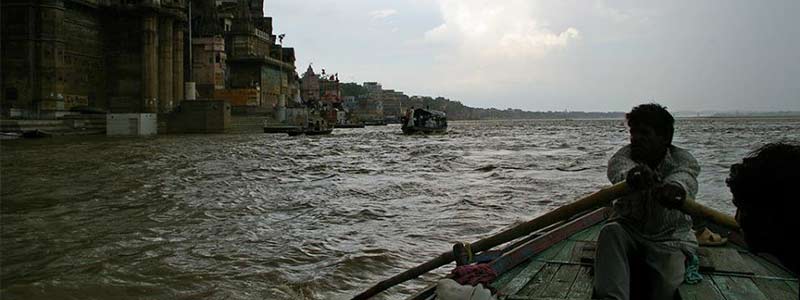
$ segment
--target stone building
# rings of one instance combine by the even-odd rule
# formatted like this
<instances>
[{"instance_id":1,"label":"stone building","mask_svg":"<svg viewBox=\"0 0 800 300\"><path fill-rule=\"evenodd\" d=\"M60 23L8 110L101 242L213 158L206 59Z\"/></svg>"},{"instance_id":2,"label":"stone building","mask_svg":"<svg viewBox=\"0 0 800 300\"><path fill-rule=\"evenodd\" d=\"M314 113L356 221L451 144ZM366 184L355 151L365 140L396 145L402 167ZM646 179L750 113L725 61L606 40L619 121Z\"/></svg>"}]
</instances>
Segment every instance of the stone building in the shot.
<instances>
[{"instance_id":1,"label":"stone building","mask_svg":"<svg viewBox=\"0 0 800 300\"><path fill-rule=\"evenodd\" d=\"M228 83L230 88L236 89L257 87L260 91L261 107L270 109L277 106L286 104L287 99L292 99L299 86L294 64L295 56L293 48L285 48L275 42L280 38L272 34L272 17L254 17L252 18L235 18L230 31L225 34L229 73Z\"/></svg>"},{"instance_id":2,"label":"stone building","mask_svg":"<svg viewBox=\"0 0 800 300\"><path fill-rule=\"evenodd\" d=\"M221 90L226 88L227 58L225 50L225 40L221 37L213 36L211 37L198 37L192 39L192 79L195 83L198 94L198 98L212 98L216 90Z\"/></svg>"},{"instance_id":3,"label":"stone building","mask_svg":"<svg viewBox=\"0 0 800 300\"><path fill-rule=\"evenodd\" d=\"M366 98L358 100L358 106L354 113L358 119L362 121L366 124L371 125L385 124L384 109L382 101L376 99L370 98Z\"/></svg>"},{"instance_id":4,"label":"stone building","mask_svg":"<svg viewBox=\"0 0 800 300\"><path fill-rule=\"evenodd\" d=\"M380 83L376 82L365 82L364 81L363 86L366 90L368 95L372 96L377 94L381 92L382 91L382 87Z\"/></svg>"},{"instance_id":5,"label":"stone building","mask_svg":"<svg viewBox=\"0 0 800 300\"><path fill-rule=\"evenodd\" d=\"M389 89L390 90L384 90L379 82L364 82L363 85L367 92L365 101L370 103L362 105L362 109L369 106L370 114L373 118L378 119L378 114L386 123L394 123L399 122L400 118L404 113L405 108L402 107L402 102L407 100L409 97L402 92Z\"/></svg>"},{"instance_id":6,"label":"stone building","mask_svg":"<svg viewBox=\"0 0 800 300\"><path fill-rule=\"evenodd\" d=\"M312 102L320 100L320 88L319 77L314 71L311 65L309 65L306 71L303 75L301 79L301 91L302 99L306 102Z\"/></svg>"},{"instance_id":7,"label":"stone building","mask_svg":"<svg viewBox=\"0 0 800 300\"><path fill-rule=\"evenodd\" d=\"M301 89L303 100L307 102L322 101L337 107L341 106L342 100L341 86L338 78L338 74L330 75L326 75L323 68L322 74L316 74L310 64L301 80Z\"/></svg>"},{"instance_id":8,"label":"stone building","mask_svg":"<svg viewBox=\"0 0 800 300\"><path fill-rule=\"evenodd\" d=\"M204 86L208 88L213 87L213 93L206 93L205 97L228 100L235 108L247 106L247 111L252 110L271 111L277 107L285 107L288 100L295 98L299 87L298 77L294 66L295 56L293 48L283 48L282 43L283 35L277 36L273 34L272 17L263 17L263 1L259 0L237 1L217 0L202 9L202 16L194 22L200 29L194 38L206 40L212 39L221 41L224 46L224 55L220 55L217 47L200 47L205 53L205 58L195 61L193 74L196 74L198 89ZM201 83L200 78L211 76L218 79L219 69L222 69L223 85L207 80ZM218 69L213 72L210 67L202 68L204 64L215 65L218 60L226 62L214 67ZM205 94L200 90L201 97Z\"/></svg>"},{"instance_id":9,"label":"stone building","mask_svg":"<svg viewBox=\"0 0 800 300\"><path fill-rule=\"evenodd\" d=\"M219 90L234 89L236 93L220 93L220 95L245 95L246 101L237 102L269 109L297 96L300 83L294 66L295 56L293 48L284 48L280 43L282 37L272 34L272 18L263 17L263 0L192 0L192 43L190 44L187 0L2 0L1 5L2 75L0 95L0 108L3 114L16 117L45 118L57 117L74 106L88 106L116 113L170 113L184 98L184 81L196 81L200 99L215 99Z\"/></svg>"},{"instance_id":10,"label":"stone building","mask_svg":"<svg viewBox=\"0 0 800 300\"><path fill-rule=\"evenodd\" d=\"M54 117L74 106L90 106L114 112L170 112L183 98L185 32L187 23L185 0L2 0L2 50L2 91L0 95L0 104L3 114L29 118Z\"/></svg>"},{"instance_id":11,"label":"stone building","mask_svg":"<svg viewBox=\"0 0 800 300\"><path fill-rule=\"evenodd\" d=\"M383 109L384 117L387 123L396 123L400 122L400 118L404 113L404 109L401 103L409 98L405 94L399 91L391 90L383 90L380 94L380 98L383 104Z\"/></svg>"},{"instance_id":12,"label":"stone building","mask_svg":"<svg viewBox=\"0 0 800 300\"><path fill-rule=\"evenodd\" d=\"M320 79L320 96L322 101L330 103L335 106L341 106L342 99L341 98L341 89L340 82L338 78L338 74L326 76L323 75Z\"/></svg>"}]
</instances>

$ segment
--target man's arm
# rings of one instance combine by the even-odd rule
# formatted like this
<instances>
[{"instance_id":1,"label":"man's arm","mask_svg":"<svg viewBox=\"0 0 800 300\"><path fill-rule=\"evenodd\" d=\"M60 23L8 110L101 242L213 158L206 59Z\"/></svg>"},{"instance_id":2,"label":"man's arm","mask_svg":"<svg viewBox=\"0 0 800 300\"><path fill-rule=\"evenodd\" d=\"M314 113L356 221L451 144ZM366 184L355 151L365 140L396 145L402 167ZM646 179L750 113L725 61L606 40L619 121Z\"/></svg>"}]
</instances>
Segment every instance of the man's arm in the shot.
<instances>
[{"instance_id":1,"label":"man's arm","mask_svg":"<svg viewBox=\"0 0 800 300\"><path fill-rule=\"evenodd\" d=\"M611 158L608 163L607 174L608 178L611 183L615 184L626 180L627 172L637 166L637 163L631 159L630 145L627 145L616 152Z\"/></svg>"},{"instance_id":2,"label":"man's arm","mask_svg":"<svg viewBox=\"0 0 800 300\"><path fill-rule=\"evenodd\" d=\"M697 161L688 151L681 149L677 149L671 153L673 161L675 167L669 174L665 174L664 183L673 183L679 185L686 193L687 197L695 198L698 191L698 186L697 177L700 171L700 167Z\"/></svg>"}]
</instances>

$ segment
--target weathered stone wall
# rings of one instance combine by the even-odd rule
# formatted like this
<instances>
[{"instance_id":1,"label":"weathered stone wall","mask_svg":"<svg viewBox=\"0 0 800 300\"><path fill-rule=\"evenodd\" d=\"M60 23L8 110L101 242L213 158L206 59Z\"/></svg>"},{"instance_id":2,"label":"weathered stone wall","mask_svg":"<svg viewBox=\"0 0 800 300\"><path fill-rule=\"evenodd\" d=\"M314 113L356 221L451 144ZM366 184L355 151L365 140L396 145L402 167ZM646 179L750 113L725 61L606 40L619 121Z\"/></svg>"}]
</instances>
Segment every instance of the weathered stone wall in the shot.
<instances>
[{"instance_id":1,"label":"weathered stone wall","mask_svg":"<svg viewBox=\"0 0 800 300\"><path fill-rule=\"evenodd\" d=\"M281 84L286 82L286 73L277 68L267 65L262 67L261 88L265 96L262 101L262 106L270 108L276 106L280 100L281 96L286 90L286 86Z\"/></svg>"},{"instance_id":2,"label":"weathered stone wall","mask_svg":"<svg viewBox=\"0 0 800 300\"><path fill-rule=\"evenodd\" d=\"M261 107L271 110L278 102L279 92L279 88L276 92L274 85L273 79L278 71L273 71L266 65L261 65L259 75L259 88L261 92Z\"/></svg>"},{"instance_id":3,"label":"weathered stone wall","mask_svg":"<svg viewBox=\"0 0 800 300\"><path fill-rule=\"evenodd\" d=\"M65 43L63 37L65 4L59 0L45 0L31 1L3 0L2 5L2 51L3 75L2 84L3 96L0 100L4 109L12 106L37 111L42 110L53 111L64 107L64 55Z\"/></svg>"},{"instance_id":4,"label":"weathered stone wall","mask_svg":"<svg viewBox=\"0 0 800 300\"><path fill-rule=\"evenodd\" d=\"M194 101L187 101L183 102L178 110L170 118L168 127L170 133L218 133L223 132L229 128L231 123L231 106L227 101L205 100L198 100Z\"/></svg>"},{"instance_id":5,"label":"weathered stone wall","mask_svg":"<svg viewBox=\"0 0 800 300\"><path fill-rule=\"evenodd\" d=\"M27 25L34 18L32 7L11 1L4 1L0 17L0 30L2 34L2 40L0 50L0 59L2 59L2 91L0 91L0 102L5 110L11 107L29 106L34 94L33 83L35 68L35 59L33 53L34 42L31 36L35 34L33 28Z\"/></svg>"},{"instance_id":6,"label":"weathered stone wall","mask_svg":"<svg viewBox=\"0 0 800 300\"><path fill-rule=\"evenodd\" d=\"M310 65L303 75L300 86L301 88L301 96L304 101L316 101L320 99L320 84L318 76L314 72Z\"/></svg>"},{"instance_id":7,"label":"weathered stone wall","mask_svg":"<svg viewBox=\"0 0 800 300\"><path fill-rule=\"evenodd\" d=\"M184 84L185 80L184 75L184 55L188 55L184 51L184 33L184 27L182 22L176 21L174 25L173 40L174 38L173 47L173 96L175 107L179 106L184 98Z\"/></svg>"},{"instance_id":8,"label":"weathered stone wall","mask_svg":"<svg viewBox=\"0 0 800 300\"><path fill-rule=\"evenodd\" d=\"M105 59L107 67L107 89L106 108L113 112L123 113L128 112L141 112L143 107L141 101L143 97L142 66L142 31L141 18L111 11L106 18L116 20L112 21L108 19L109 29L105 34L107 42L105 49Z\"/></svg>"},{"instance_id":9,"label":"weathered stone wall","mask_svg":"<svg viewBox=\"0 0 800 300\"><path fill-rule=\"evenodd\" d=\"M263 37L255 34L259 32L255 29L253 33L235 34L230 36L230 37L226 43L230 43L228 54L232 57L247 57L251 56L264 57L268 56L270 49L270 43Z\"/></svg>"},{"instance_id":10,"label":"weathered stone wall","mask_svg":"<svg viewBox=\"0 0 800 300\"><path fill-rule=\"evenodd\" d=\"M63 26L65 43L64 66L64 83L65 109L80 105L89 105L97 107L107 108L107 103L98 99L107 99L106 78L104 55L104 38L102 32L103 25L101 19L93 8L71 2L65 2L65 16Z\"/></svg>"},{"instance_id":11,"label":"weathered stone wall","mask_svg":"<svg viewBox=\"0 0 800 300\"><path fill-rule=\"evenodd\" d=\"M183 78L184 26L183 1L170 0L166 1L146 0L141 1L53 0L3 0L1 12L2 43L2 88L0 94L0 105L5 114L12 108L29 111L25 116L48 117L40 113L67 110L72 106L87 105L107 109L113 112L169 112L183 96Z\"/></svg>"},{"instance_id":12,"label":"weathered stone wall","mask_svg":"<svg viewBox=\"0 0 800 300\"><path fill-rule=\"evenodd\" d=\"M173 19L170 17L159 17L158 40L158 100L159 112L165 113L171 111L174 106L173 95L173 43L174 39L173 34Z\"/></svg>"},{"instance_id":13,"label":"weathered stone wall","mask_svg":"<svg viewBox=\"0 0 800 300\"><path fill-rule=\"evenodd\" d=\"M242 62L230 62L229 65L230 70L229 81L230 88L254 88L259 82L261 69L260 65L252 63Z\"/></svg>"}]
</instances>

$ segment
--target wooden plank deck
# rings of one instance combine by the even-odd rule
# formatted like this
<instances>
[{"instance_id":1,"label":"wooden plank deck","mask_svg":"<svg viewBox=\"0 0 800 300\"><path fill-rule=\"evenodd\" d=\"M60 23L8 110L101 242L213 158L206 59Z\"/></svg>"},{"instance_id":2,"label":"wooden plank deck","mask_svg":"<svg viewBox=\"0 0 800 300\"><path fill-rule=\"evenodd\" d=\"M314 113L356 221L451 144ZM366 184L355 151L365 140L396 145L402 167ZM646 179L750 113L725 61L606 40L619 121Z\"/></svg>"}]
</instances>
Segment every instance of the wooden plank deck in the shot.
<instances>
[{"instance_id":1,"label":"wooden plank deck","mask_svg":"<svg viewBox=\"0 0 800 300\"><path fill-rule=\"evenodd\" d=\"M723 296L710 280L705 278L697 284L691 285L683 285L679 290L680 298L686 300L726 300Z\"/></svg>"},{"instance_id":2,"label":"wooden plank deck","mask_svg":"<svg viewBox=\"0 0 800 300\"><path fill-rule=\"evenodd\" d=\"M582 230L571 237L554 245L549 249L535 256L528 262L520 265L510 272L498 278L494 285L500 291L501 299L515 300L532 299L540 300L551 299L590 299L592 290L591 264L593 260L594 250L601 226L597 225ZM510 279L505 278L510 275L514 277Z\"/></svg>"}]
</instances>

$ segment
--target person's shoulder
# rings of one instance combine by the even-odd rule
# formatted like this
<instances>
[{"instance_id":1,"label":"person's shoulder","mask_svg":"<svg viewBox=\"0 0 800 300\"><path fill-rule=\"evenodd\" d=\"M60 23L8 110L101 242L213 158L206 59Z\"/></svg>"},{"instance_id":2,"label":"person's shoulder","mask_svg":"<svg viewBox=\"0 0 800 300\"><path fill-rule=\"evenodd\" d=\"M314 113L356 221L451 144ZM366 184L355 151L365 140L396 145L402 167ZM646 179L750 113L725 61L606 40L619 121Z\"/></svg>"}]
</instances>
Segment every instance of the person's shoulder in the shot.
<instances>
[{"instance_id":1,"label":"person's shoulder","mask_svg":"<svg viewBox=\"0 0 800 300\"><path fill-rule=\"evenodd\" d=\"M614 155L623 155L630 156L631 152L631 146L630 144L626 144L626 145L617 150L616 154Z\"/></svg>"},{"instance_id":2,"label":"person's shoulder","mask_svg":"<svg viewBox=\"0 0 800 300\"><path fill-rule=\"evenodd\" d=\"M671 146L670 149L670 154L673 159L683 161L692 161L696 162L696 158L687 150L683 148L676 146Z\"/></svg>"},{"instance_id":3,"label":"person's shoulder","mask_svg":"<svg viewBox=\"0 0 800 300\"><path fill-rule=\"evenodd\" d=\"M632 159L631 147L630 144L628 144L618 149L609 159L609 163L620 160L628 160Z\"/></svg>"}]
</instances>

